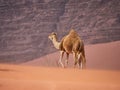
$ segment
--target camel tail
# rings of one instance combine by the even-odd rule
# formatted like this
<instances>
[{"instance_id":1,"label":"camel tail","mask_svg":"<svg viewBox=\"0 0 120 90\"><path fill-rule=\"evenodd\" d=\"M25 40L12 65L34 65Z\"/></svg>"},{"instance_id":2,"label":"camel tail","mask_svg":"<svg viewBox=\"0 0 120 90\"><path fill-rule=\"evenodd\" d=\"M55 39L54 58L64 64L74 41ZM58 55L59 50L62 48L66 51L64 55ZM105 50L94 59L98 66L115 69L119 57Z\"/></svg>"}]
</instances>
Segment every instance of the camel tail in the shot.
<instances>
[{"instance_id":1,"label":"camel tail","mask_svg":"<svg viewBox=\"0 0 120 90\"><path fill-rule=\"evenodd\" d=\"M84 50L82 50L84 58L85 56L85 52L84 43L82 41L82 47L80 47Z\"/></svg>"}]
</instances>

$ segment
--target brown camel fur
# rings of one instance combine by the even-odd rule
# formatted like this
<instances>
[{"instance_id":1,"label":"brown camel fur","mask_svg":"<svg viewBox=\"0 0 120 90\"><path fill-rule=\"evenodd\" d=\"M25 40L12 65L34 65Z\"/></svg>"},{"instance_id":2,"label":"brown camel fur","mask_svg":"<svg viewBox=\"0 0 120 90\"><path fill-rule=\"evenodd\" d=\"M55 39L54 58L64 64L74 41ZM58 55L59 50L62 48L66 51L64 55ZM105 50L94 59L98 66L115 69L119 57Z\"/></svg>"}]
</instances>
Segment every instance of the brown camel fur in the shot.
<instances>
[{"instance_id":1,"label":"brown camel fur","mask_svg":"<svg viewBox=\"0 0 120 90\"><path fill-rule=\"evenodd\" d=\"M61 53L60 57L59 62L62 66L63 67L65 67L62 62L62 60L64 53L65 52L67 56L66 63L67 66L68 62L69 54L72 53L74 57L74 68L76 65L77 64L80 66L78 67L85 68L86 61L85 57L84 44L83 42L77 33L73 30L72 29L69 33L69 34L62 38L61 42L58 42L57 40L57 36L55 32L54 34L54 32L49 35L49 39L52 40L53 43L55 48L60 50L60 55Z\"/></svg>"}]
</instances>

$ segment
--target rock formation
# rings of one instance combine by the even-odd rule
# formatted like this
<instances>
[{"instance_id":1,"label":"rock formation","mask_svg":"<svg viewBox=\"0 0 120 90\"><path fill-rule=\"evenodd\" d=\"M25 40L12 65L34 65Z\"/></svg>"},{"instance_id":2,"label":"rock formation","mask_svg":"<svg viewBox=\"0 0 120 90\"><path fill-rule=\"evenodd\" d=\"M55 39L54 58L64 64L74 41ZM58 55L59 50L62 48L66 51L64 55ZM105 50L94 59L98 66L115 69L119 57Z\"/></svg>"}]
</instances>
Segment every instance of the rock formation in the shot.
<instances>
[{"instance_id":1,"label":"rock formation","mask_svg":"<svg viewBox=\"0 0 120 90\"><path fill-rule=\"evenodd\" d=\"M86 44L93 44L98 43L109 42L113 41L120 40L120 0L0 0L0 62L18 63L23 62L34 59L55 51L54 46L52 49L52 43L48 40L47 36L52 32L54 31L58 33L59 33L60 39L66 34L68 33L71 28L75 29L81 36L85 43ZM42 48L45 47L47 48Z\"/></svg>"}]
</instances>

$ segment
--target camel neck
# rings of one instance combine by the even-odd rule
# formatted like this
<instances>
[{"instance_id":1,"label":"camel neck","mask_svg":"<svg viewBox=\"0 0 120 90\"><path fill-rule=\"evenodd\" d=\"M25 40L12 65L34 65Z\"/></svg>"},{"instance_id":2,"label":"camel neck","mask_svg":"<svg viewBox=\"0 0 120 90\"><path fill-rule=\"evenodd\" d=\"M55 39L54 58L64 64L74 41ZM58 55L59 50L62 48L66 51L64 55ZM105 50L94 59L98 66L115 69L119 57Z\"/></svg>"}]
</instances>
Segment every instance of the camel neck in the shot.
<instances>
[{"instance_id":1,"label":"camel neck","mask_svg":"<svg viewBox=\"0 0 120 90\"><path fill-rule=\"evenodd\" d=\"M58 49L59 49L60 42L58 42L57 38L54 38L52 42L53 42L55 48Z\"/></svg>"}]
</instances>

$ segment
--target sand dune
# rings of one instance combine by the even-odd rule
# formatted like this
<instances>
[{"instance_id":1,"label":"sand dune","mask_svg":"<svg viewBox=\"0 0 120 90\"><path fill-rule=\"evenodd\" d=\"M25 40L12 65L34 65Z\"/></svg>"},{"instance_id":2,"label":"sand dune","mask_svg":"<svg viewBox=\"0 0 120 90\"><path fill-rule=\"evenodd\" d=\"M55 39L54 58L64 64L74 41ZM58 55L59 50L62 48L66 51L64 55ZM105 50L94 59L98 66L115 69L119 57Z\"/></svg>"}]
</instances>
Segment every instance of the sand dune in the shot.
<instances>
[{"instance_id":1,"label":"sand dune","mask_svg":"<svg viewBox=\"0 0 120 90\"><path fill-rule=\"evenodd\" d=\"M8 65L0 64L0 90L120 90L120 71L116 71L96 70L88 70L70 69L54 68L36 67L28 66L24 66Z\"/></svg>"},{"instance_id":2,"label":"sand dune","mask_svg":"<svg viewBox=\"0 0 120 90\"><path fill-rule=\"evenodd\" d=\"M116 70L120 70L120 41L116 41L118 42L113 42L101 44L89 45L85 46L86 55L87 63L87 68L90 69L105 69ZM49 66L54 67L52 66L58 67L58 64L57 64L59 57L59 52L55 52L55 53L50 54L38 59L24 63L22 64L25 65L40 66ZM73 65L73 58L74 57L70 56L69 61L69 67L72 67Z\"/></svg>"},{"instance_id":3,"label":"sand dune","mask_svg":"<svg viewBox=\"0 0 120 90\"><path fill-rule=\"evenodd\" d=\"M85 47L86 52L87 64L87 69L82 70L75 68L77 69L72 68L64 68L66 69L60 68L56 68L52 66L59 66L57 64L59 53L57 52L32 61L24 63L20 65L14 65L0 64L0 90L120 90L120 56L119 58L120 50L120 41L116 42L108 43L105 44L91 45ZM73 64L72 56L70 56L69 67L71 67ZM52 67L41 67L43 66L50 66Z\"/></svg>"}]
</instances>

